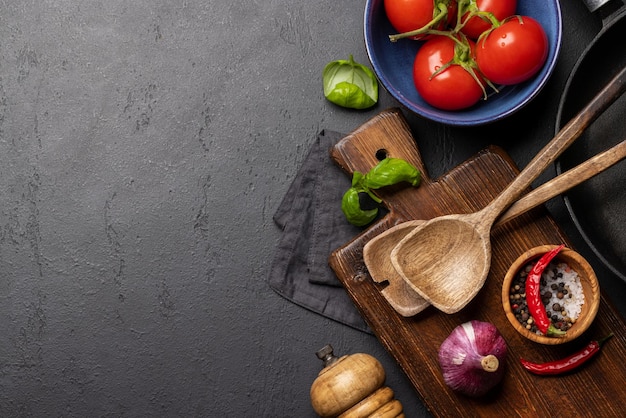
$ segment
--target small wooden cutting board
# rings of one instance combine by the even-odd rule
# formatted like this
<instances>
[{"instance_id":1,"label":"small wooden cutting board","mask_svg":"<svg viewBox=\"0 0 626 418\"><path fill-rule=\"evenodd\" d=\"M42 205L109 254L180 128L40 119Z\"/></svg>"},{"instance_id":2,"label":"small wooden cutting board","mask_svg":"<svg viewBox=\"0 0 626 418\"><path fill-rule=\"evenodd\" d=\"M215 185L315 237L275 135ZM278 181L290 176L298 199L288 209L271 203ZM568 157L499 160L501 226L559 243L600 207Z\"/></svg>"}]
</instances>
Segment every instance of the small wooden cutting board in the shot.
<instances>
[{"instance_id":1,"label":"small wooden cutting board","mask_svg":"<svg viewBox=\"0 0 626 418\"><path fill-rule=\"evenodd\" d=\"M379 114L343 139L330 150L331 158L350 176L354 171L367 172L386 156L406 159L423 173L423 182L417 189L402 184L377 191L389 212L352 241L332 253L328 262L379 340L406 373L425 405L434 416L518 416L522 417L539 416L563 417L582 416L615 417L622 416L626 402L626 328L624 320L603 294L599 312L590 329L581 337L573 342L557 346L544 346L525 339L515 331L506 318L501 301L501 285L507 269L520 254L537 245L564 243L571 248L567 238L544 208L538 208L492 230L492 266L485 285L474 300L458 313L450 315L440 312L431 306L413 317L404 317L397 313L382 294L385 284L373 282L363 261L363 247L370 239L401 222L413 219L425 220L445 214L474 212L485 206L504 189L520 171L501 148L491 146L436 180L429 178L407 122L397 108ZM491 322L498 328L508 343L509 351L506 375L501 385L487 397L475 399L456 394L445 385L439 368L437 356L439 346L456 326L473 319ZM550 361L567 356L580 349L593 339L599 339L613 332L615 336L608 341L597 357L574 373L557 377L541 377L530 374L521 367L519 358L523 357L536 362Z\"/></svg>"}]
</instances>

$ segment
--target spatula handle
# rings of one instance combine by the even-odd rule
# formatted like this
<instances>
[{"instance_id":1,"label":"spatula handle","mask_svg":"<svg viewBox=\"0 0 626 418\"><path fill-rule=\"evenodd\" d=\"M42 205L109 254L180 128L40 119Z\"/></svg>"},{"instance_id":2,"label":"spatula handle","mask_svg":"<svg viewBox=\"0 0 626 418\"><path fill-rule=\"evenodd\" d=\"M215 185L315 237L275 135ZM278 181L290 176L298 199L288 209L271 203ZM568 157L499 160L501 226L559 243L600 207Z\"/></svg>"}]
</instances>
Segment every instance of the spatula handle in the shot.
<instances>
[{"instance_id":1,"label":"spatula handle","mask_svg":"<svg viewBox=\"0 0 626 418\"><path fill-rule=\"evenodd\" d=\"M530 162L526 167L493 202L484 209L481 214L485 220L493 221L522 194L525 189L551 164L557 159L559 155L571 145L593 121L597 119L626 89L626 66L574 117L560 130L557 134Z\"/></svg>"},{"instance_id":2,"label":"spatula handle","mask_svg":"<svg viewBox=\"0 0 626 418\"><path fill-rule=\"evenodd\" d=\"M626 140L624 140L613 147L593 157L573 168L565 172L530 192L525 196L515 202L503 215L498 218L497 224L502 224L536 207L578 185L612 166L626 157Z\"/></svg>"}]
</instances>

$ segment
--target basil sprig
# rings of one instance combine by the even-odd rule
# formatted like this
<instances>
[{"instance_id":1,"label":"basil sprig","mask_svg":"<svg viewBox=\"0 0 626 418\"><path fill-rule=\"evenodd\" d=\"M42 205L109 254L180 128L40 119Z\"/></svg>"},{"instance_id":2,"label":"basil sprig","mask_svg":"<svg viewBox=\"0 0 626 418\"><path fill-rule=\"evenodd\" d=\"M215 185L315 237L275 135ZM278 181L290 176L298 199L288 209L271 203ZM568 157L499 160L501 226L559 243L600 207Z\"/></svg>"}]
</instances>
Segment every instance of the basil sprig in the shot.
<instances>
[{"instance_id":1,"label":"basil sprig","mask_svg":"<svg viewBox=\"0 0 626 418\"><path fill-rule=\"evenodd\" d=\"M329 101L343 107L357 109L365 109L374 106L378 100L378 83L376 77L372 71L367 67L354 61L353 57L351 54L348 60L338 60L330 62L325 66L322 76L323 80L324 94Z\"/></svg>"},{"instance_id":2,"label":"basil sprig","mask_svg":"<svg viewBox=\"0 0 626 418\"><path fill-rule=\"evenodd\" d=\"M421 182L421 174L419 170L403 159L389 157L382 160L366 174L356 171L354 172L351 187L343 194L341 205L343 213L349 222L357 226L365 226L374 220L378 213L378 208L363 208L361 204L361 200L359 195L364 193L375 202L379 204L383 201L371 191L379 188L396 184L403 182L407 182L416 188Z\"/></svg>"}]
</instances>

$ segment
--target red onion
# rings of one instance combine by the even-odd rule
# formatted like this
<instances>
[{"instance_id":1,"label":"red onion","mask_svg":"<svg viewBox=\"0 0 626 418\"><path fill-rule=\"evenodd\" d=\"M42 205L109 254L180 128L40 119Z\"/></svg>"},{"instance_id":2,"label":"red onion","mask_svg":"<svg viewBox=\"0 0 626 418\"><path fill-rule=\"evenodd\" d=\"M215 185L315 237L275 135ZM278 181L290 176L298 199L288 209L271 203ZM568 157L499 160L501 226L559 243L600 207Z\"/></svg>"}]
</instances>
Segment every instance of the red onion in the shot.
<instances>
[{"instance_id":1,"label":"red onion","mask_svg":"<svg viewBox=\"0 0 626 418\"><path fill-rule=\"evenodd\" d=\"M506 342L494 325L490 323L473 320L457 326L442 344L439 350L439 362L442 370L445 383L455 391L474 397L484 395L502 380L504 373L504 367L507 351Z\"/></svg>"}]
</instances>

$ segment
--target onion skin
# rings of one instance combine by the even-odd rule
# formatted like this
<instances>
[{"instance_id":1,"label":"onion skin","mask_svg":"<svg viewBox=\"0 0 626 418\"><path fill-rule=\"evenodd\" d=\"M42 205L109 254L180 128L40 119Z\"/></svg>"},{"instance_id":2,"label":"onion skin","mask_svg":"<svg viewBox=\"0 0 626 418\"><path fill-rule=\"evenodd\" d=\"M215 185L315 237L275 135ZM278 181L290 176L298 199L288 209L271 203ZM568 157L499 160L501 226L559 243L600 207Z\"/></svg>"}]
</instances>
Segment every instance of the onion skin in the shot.
<instances>
[{"instance_id":1,"label":"onion skin","mask_svg":"<svg viewBox=\"0 0 626 418\"><path fill-rule=\"evenodd\" d=\"M479 397L484 395L501 381L504 376L507 351L506 342L495 326L491 323L472 320L456 327L441 345L438 353L440 365L445 383L455 391L473 397Z\"/></svg>"}]
</instances>

